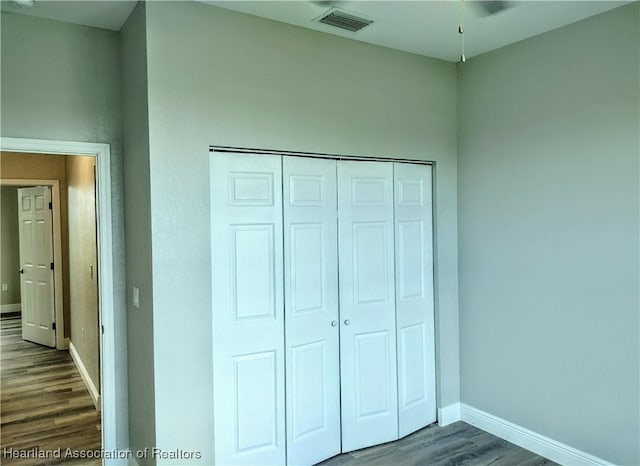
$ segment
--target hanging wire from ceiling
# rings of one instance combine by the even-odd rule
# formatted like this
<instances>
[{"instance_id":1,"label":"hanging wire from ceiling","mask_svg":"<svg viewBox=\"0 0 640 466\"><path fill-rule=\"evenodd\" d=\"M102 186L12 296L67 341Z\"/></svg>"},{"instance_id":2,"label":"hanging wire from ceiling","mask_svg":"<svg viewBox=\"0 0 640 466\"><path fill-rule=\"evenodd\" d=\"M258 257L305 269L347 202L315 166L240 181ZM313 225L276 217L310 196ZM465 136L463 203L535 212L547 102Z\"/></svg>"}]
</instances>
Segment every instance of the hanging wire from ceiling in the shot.
<instances>
[{"instance_id":1,"label":"hanging wire from ceiling","mask_svg":"<svg viewBox=\"0 0 640 466\"><path fill-rule=\"evenodd\" d=\"M465 49L464 26L464 11L465 7L464 0L460 0L460 21L458 27L458 32L460 36L461 40L461 48L460 63L466 63Z\"/></svg>"}]
</instances>

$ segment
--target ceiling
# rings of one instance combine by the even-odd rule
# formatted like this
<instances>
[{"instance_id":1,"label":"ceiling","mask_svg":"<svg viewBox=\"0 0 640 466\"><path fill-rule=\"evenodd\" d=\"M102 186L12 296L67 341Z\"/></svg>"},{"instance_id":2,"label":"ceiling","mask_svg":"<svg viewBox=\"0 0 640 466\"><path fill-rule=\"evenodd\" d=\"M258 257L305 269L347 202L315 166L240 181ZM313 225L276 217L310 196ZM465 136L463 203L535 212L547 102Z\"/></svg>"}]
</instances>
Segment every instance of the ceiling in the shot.
<instances>
[{"instance_id":1,"label":"ceiling","mask_svg":"<svg viewBox=\"0 0 640 466\"><path fill-rule=\"evenodd\" d=\"M130 1L81 0L71 1L36 0L32 8L20 7L12 0L1 0L1 10L11 12L88 26L119 31L138 2L134 0Z\"/></svg>"},{"instance_id":2,"label":"ceiling","mask_svg":"<svg viewBox=\"0 0 640 466\"><path fill-rule=\"evenodd\" d=\"M460 57L460 38L457 30L460 19L461 0L439 1L403 1L395 0L380 1L352 0L339 2L284 1L206 1L206 3L353 39L400 50L451 61L458 61ZM465 53L467 57L472 57L620 6L629 2L619 1L512 1L510 8L491 16L482 16L476 1L465 1ZM337 3L339 7L362 15L377 21L356 34L312 21Z\"/></svg>"},{"instance_id":3,"label":"ceiling","mask_svg":"<svg viewBox=\"0 0 640 466\"><path fill-rule=\"evenodd\" d=\"M314 1L297 0L281 1L262 0L256 1L215 1L205 3L356 40L405 51L455 62L460 59L460 39L457 29L461 12L461 0L425 1L378 0ZM483 16L477 1L467 0L465 4L465 54L469 58L615 8L630 2L626 1L581 1L577 0L563 1L546 0L530 1L523 0L510 2L510 7L493 16ZM2 0L2 10L119 31L135 5L135 1L111 1L93 0L71 1L37 0L32 8L20 8L12 1ZM373 24L356 33L350 32L312 21L336 5L341 8L375 20Z\"/></svg>"}]
</instances>

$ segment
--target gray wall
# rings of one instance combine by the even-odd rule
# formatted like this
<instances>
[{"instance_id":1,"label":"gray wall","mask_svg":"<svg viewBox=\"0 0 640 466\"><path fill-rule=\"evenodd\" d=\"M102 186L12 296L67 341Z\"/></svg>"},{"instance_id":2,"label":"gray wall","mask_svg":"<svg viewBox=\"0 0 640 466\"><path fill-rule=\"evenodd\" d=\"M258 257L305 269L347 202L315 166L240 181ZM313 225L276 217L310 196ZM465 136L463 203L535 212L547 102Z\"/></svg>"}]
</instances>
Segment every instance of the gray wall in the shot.
<instances>
[{"instance_id":1,"label":"gray wall","mask_svg":"<svg viewBox=\"0 0 640 466\"><path fill-rule=\"evenodd\" d=\"M461 360L462 402L617 464L639 464L639 268L639 3L635 3L473 59L459 69L459 208Z\"/></svg>"},{"instance_id":2,"label":"gray wall","mask_svg":"<svg viewBox=\"0 0 640 466\"><path fill-rule=\"evenodd\" d=\"M2 186L0 189L0 248L0 282L7 285L7 291L0 291L0 305L15 304L20 304L20 276L17 271L20 269L19 250L19 232L17 187L13 186Z\"/></svg>"},{"instance_id":3,"label":"gray wall","mask_svg":"<svg viewBox=\"0 0 640 466\"><path fill-rule=\"evenodd\" d=\"M120 63L118 34L114 32L2 12L1 21L1 119L0 134L4 137L16 137L109 143L111 151L111 200L114 244L113 253L115 318L117 322L115 346L117 350L115 365L116 369L118 426L117 433L119 446L126 446L128 441L126 383L126 327L124 309L124 237L123 214L120 88L119 71Z\"/></svg>"},{"instance_id":4,"label":"gray wall","mask_svg":"<svg viewBox=\"0 0 640 466\"><path fill-rule=\"evenodd\" d=\"M64 156L65 164L68 199L69 277L70 339L91 380L100 394L100 334L99 330L97 237L95 175L96 158L89 156Z\"/></svg>"},{"instance_id":5,"label":"gray wall","mask_svg":"<svg viewBox=\"0 0 640 466\"><path fill-rule=\"evenodd\" d=\"M123 115L125 186L126 262L128 299L127 303L128 327L130 447L133 451L155 446L155 429L154 388L152 278L151 245L153 241L151 229L149 166L149 129L148 124L145 7L141 2L130 16L121 32ZM140 308L134 308L130 293L134 285L140 289ZM140 464L153 464L152 458L139 459Z\"/></svg>"},{"instance_id":6,"label":"gray wall","mask_svg":"<svg viewBox=\"0 0 640 466\"><path fill-rule=\"evenodd\" d=\"M155 2L147 4L147 31L151 189L151 229L153 233L153 303L156 435L159 448L203 449L202 464L212 464L213 412L212 399L210 233L209 192L209 144L414 158L437 161L438 305L437 317L440 324L438 366L444 381L439 388L441 406L459 401L458 366L456 194L456 65L365 44L196 3Z\"/></svg>"}]
</instances>

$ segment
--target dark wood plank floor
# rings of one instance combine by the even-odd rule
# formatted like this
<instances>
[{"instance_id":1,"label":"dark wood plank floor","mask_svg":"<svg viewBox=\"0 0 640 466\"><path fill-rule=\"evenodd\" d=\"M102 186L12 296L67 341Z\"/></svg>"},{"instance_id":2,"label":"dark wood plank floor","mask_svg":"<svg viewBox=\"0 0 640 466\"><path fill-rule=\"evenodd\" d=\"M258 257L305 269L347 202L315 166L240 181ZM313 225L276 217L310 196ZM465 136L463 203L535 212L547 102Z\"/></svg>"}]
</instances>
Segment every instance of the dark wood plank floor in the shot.
<instances>
[{"instance_id":1,"label":"dark wood plank floor","mask_svg":"<svg viewBox=\"0 0 640 466\"><path fill-rule=\"evenodd\" d=\"M48 348L21 340L21 321L19 317L0 318L0 464L29 466L54 464L95 465L101 464L100 460L75 459L63 458L67 448L77 451L97 450L101 448L101 426L100 413L95 408L88 392L68 352ZM37 448L42 452L61 449L61 458L35 459L19 459L7 457L7 451L10 447L15 451Z\"/></svg>"},{"instance_id":2,"label":"dark wood plank floor","mask_svg":"<svg viewBox=\"0 0 640 466\"><path fill-rule=\"evenodd\" d=\"M537 466L557 465L555 463L481 430L462 422L458 422L442 428L435 424L397 441L336 456L321 463L320 466L354 466L358 465L377 466Z\"/></svg>"}]
</instances>

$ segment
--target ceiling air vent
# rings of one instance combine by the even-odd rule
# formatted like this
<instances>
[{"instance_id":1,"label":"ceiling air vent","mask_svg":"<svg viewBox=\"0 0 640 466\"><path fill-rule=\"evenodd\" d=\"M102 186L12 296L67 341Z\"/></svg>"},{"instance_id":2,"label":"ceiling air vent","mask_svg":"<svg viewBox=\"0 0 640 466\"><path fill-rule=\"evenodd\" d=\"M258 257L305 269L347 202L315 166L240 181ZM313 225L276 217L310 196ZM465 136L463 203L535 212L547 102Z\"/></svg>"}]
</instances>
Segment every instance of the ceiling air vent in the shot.
<instances>
[{"instance_id":1,"label":"ceiling air vent","mask_svg":"<svg viewBox=\"0 0 640 466\"><path fill-rule=\"evenodd\" d=\"M353 13L337 8L331 8L328 12L317 18L313 21L336 27L353 32L357 32L373 23L374 21L357 15Z\"/></svg>"}]
</instances>

